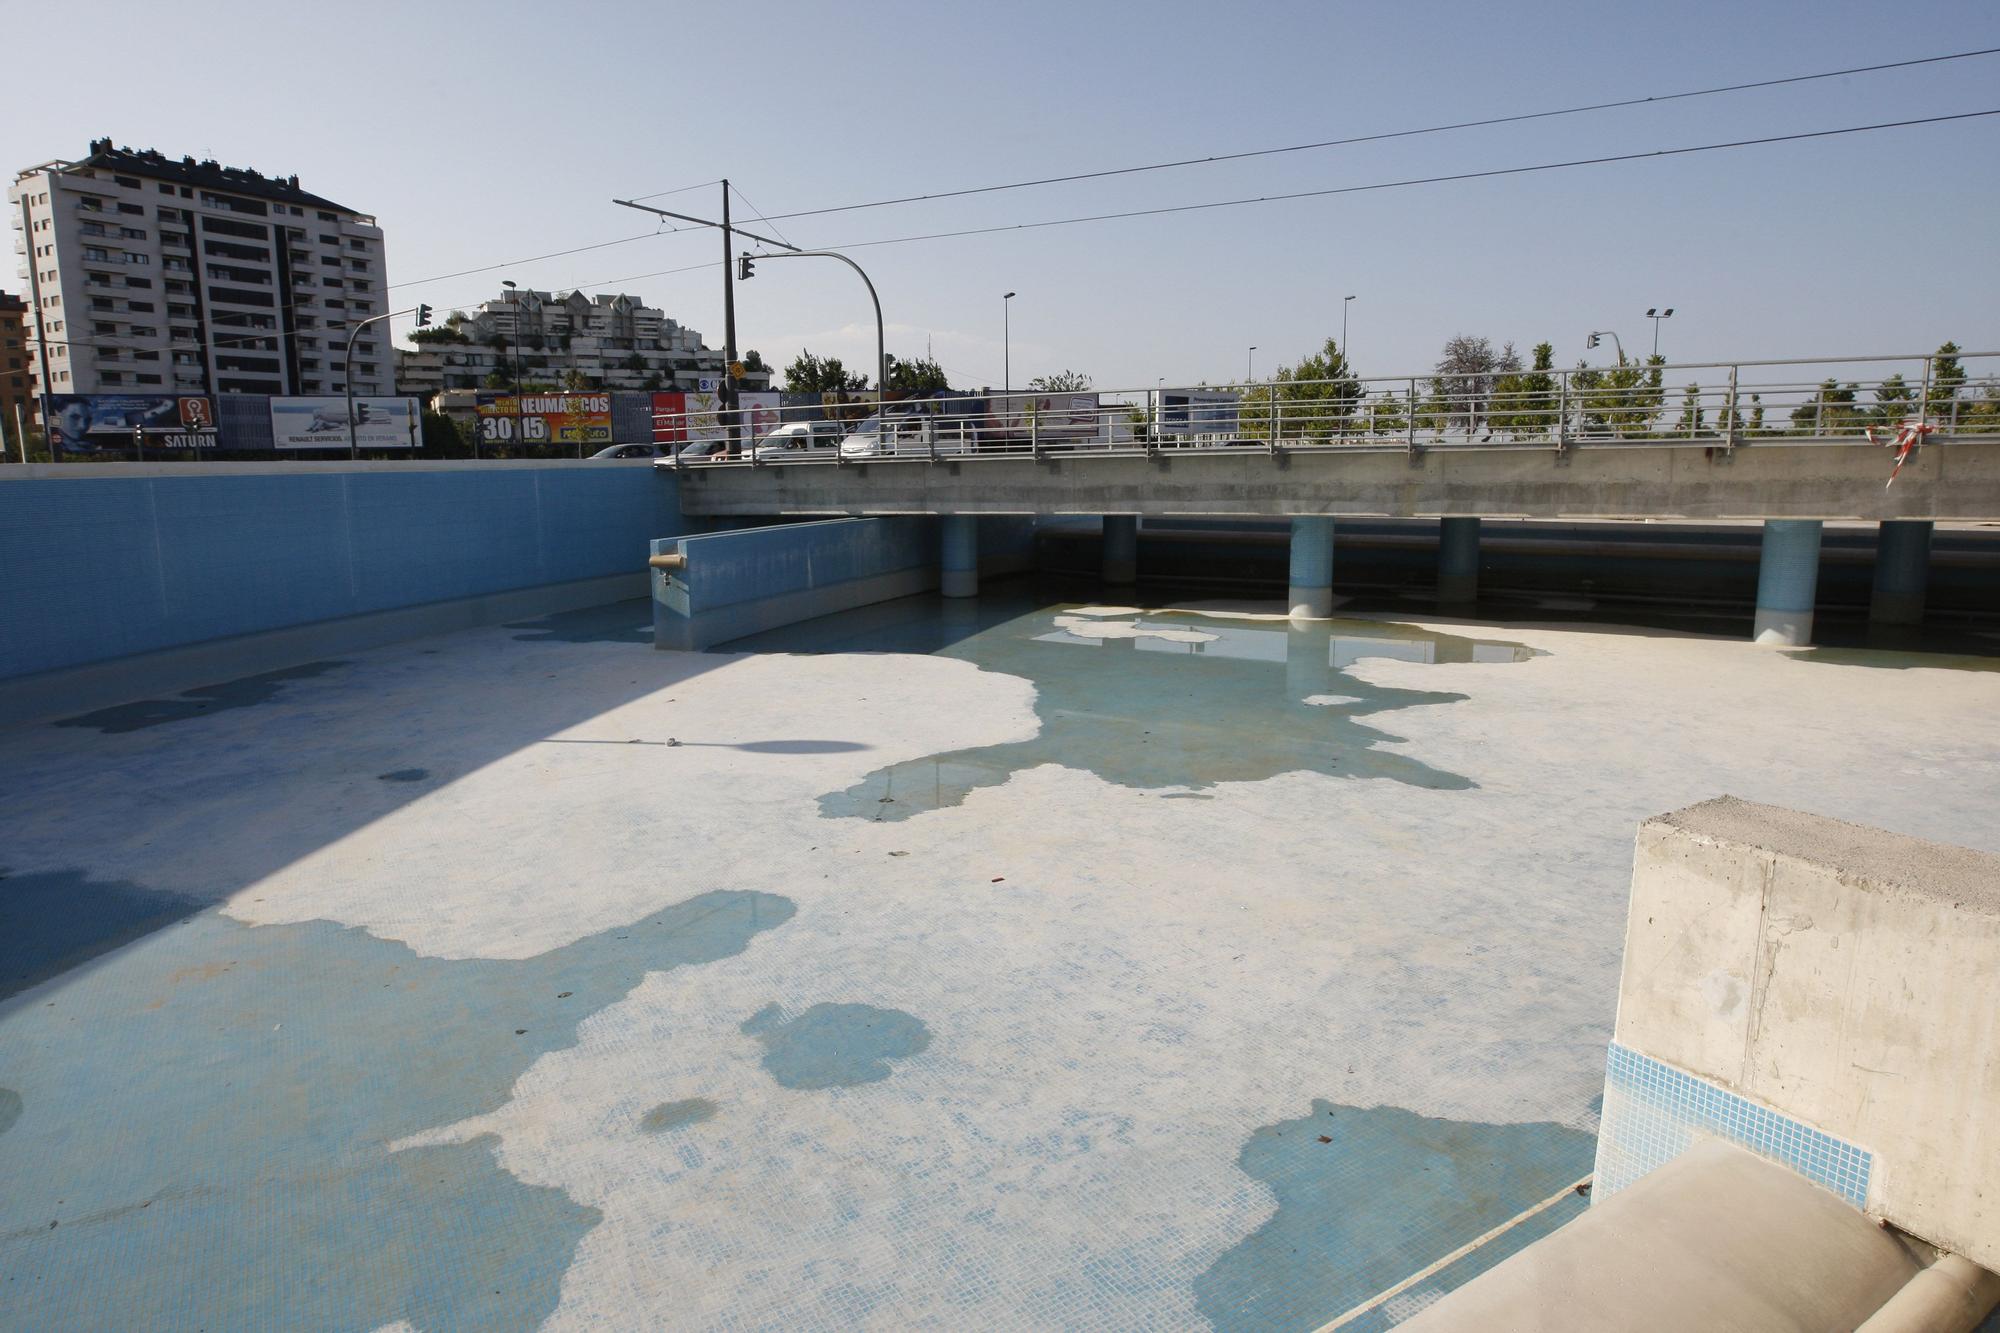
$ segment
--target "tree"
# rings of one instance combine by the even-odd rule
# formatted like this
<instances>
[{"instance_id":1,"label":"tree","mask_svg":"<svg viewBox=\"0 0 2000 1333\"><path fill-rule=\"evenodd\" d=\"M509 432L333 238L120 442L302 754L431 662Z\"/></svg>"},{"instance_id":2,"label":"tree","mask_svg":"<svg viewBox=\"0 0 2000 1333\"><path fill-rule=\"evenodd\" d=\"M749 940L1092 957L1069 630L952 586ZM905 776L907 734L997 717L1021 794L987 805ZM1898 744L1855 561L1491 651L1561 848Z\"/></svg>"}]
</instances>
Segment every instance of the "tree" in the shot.
<instances>
[{"instance_id":1,"label":"tree","mask_svg":"<svg viewBox=\"0 0 2000 1333\"><path fill-rule=\"evenodd\" d=\"M1517 438L1536 438L1552 434L1558 418L1558 396L1553 373L1553 345L1546 341L1533 348L1533 365L1527 372L1506 374L1495 382L1492 396L1490 421L1494 429L1505 431Z\"/></svg>"},{"instance_id":2,"label":"tree","mask_svg":"<svg viewBox=\"0 0 2000 1333\"><path fill-rule=\"evenodd\" d=\"M1872 424L1894 429L1910 414L1916 395L1899 372L1883 380L1874 391L1875 403L1872 414Z\"/></svg>"},{"instance_id":3,"label":"tree","mask_svg":"<svg viewBox=\"0 0 2000 1333\"><path fill-rule=\"evenodd\" d=\"M760 353L753 348L743 353L742 362L747 373L763 373L768 372L769 368L763 360Z\"/></svg>"},{"instance_id":4,"label":"tree","mask_svg":"<svg viewBox=\"0 0 2000 1333\"><path fill-rule=\"evenodd\" d=\"M1366 429L1372 434L1384 435L1401 433L1406 429L1405 404L1404 396L1394 391L1386 391L1357 407L1357 412L1365 414Z\"/></svg>"},{"instance_id":5,"label":"tree","mask_svg":"<svg viewBox=\"0 0 2000 1333\"><path fill-rule=\"evenodd\" d=\"M585 392L594 387L587 376L580 369L572 368L564 373L562 380L562 387L564 392L573 393Z\"/></svg>"},{"instance_id":6,"label":"tree","mask_svg":"<svg viewBox=\"0 0 2000 1333\"><path fill-rule=\"evenodd\" d=\"M1596 368L1580 362L1570 381L1578 418L1585 433L1623 435L1642 433L1649 429L1664 402L1663 373L1664 358L1654 354L1643 364L1621 357L1615 367Z\"/></svg>"},{"instance_id":7,"label":"tree","mask_svg":"<svg viewBox=\"0 0 2000 1333\"><path fill-rule=\"evenodd\" d=\"M1953 406L1966 379L1966 373L1959 359L1960 347L1953 341L1947 341L1938 348L1932 362L1929 391L1925 396L1923 415L1932 418L1942 418L1948 427L1951 420Z\"/></svg>"},{"instance_id":8,"label":"tree","mask_svg":"<svg viewBox=\"0 0 2000 1333\"><path fill-rule=\"evenodd\" d=\"M481 382L483 388L490 390L506 390L512 387L511 377L501 368L497 367L487 375Z\"/></svg>"},{"instance_id":9,"label":"tree","mask_svg":"<svg viewBox=\"0 0 2000 1333\"><path fill-rule=\"evenodd\" d=\"M1498 353L1487 338L1460 334L1447 340L1430 384L1434 419L1441 423L1461 424L1469 435L1485 417L1497 376L1520 371L1519 359L1510 342Z\"/></svg>"},{"instance_id":10,"label":"tree","mask_svg":"<svg viewBox=\"0 0 2000 1333\"><path fill-rule=\"evenodd\" d=\"M442 413L426 411L421 416L421 441L424 452L441 457L463 457L470 453L469 441L457 421ZM477 424L473 422L472 429L477 430Z\"/></svg>"},{"instance_id":11,"label":"tree","mask_svg":"<svg viewBox=\"0 0 2000 1333\"><path fill-rule=\"evenodd\" d=\"M1304 358L1295 366L1281 366L1276 375L1281 435L1288 424L1295 435L1322 441L1344 431L1364 393L1336 339L1327 338L1318 353Z\"/></svg>"},{"instance_id":12,"label":"tree","mask_svg":"<svg viewBox=\"0 0 2000 1333\"><path fill-rule=\"evenodd\" d=\"M408 336L411 343L419 345L448 343L453 344L470 344L471 340L458 327L451 325L414 329Z\"/></svg>"},{"instance_id":13,"label":"tree","mask_svg":"<svg viewBox=\"0 0 2000 1333\"><path fill-rule=\"evenodd\" d=\"M887 389L908 394L926 394L949 389L948 377L935 361L926 359L901 360L890 354L887 358Z\"/></svg>"},{"instance_id":14,"label":"tree","mask_svg":"<svg viewBox=\"0 0 2000 1333\"><path fill-rule=\"evenodd\" d=\"M1863 414L1855 408L1859 386L1851 382L1843 386L1830 377L1820 384L1813 398L1793 409L1790 416L1796 434L1832 435L1857 431Z\"/></svg>"},{"instance_id":15,"label":"tree","mask_svg":"<svg viewBox=\"0 0 2000 1333\"><path fill-rule=\"evenodd\" d=\"M1675 433L1693 439L1703 433L1705 426L1705 416L1700 387L1697 383L1691 382L1684 388L1680 416L1675 426Z\"/></svg>"},{"instance_id":16,"label":"tree","mask_svg":"<svg viewBox=\"0 0 2000 1333\"><path fill-rule=\"evenodd\" d=\"M1077 392L1090 390L1092 381L1088 375L1071 370L1064 370L1056 373L1037 376L1030 380L1027 387L1030 391L1046 393Z\"/></svg>"},{"instance_id":17,"label":"tree","mask_svg":"<svg viewBox=\"0 0 2000 1333\"><path fill-rule=\"evenodd\" d=\"M785 374L785 389L792 392L817 393L855 391L867 387L867 378L859 373L848 372L838 357L819 358L802 349L800 355L787 368Z\"/></svg>"}]
</instances>

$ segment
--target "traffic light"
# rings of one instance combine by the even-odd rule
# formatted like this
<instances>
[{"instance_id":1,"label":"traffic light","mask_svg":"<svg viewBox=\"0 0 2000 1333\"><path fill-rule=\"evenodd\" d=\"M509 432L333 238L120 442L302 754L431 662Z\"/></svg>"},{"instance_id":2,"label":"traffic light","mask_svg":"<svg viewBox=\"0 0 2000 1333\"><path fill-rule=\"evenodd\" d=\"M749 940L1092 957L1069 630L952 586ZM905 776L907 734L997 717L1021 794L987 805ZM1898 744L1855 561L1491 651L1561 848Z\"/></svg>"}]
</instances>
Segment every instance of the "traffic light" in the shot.
<instances>
[{"instance_id":1,"label":"traffic light","mask_svg":"<svg viewBox=\"0 0 2000 1333\"><path fill-rule=\"evenodd\" d=\"M748 254L739 255L738 280L747 280L754 276L754 258Z\"/></svg>"},{"instance_id":2,"label":"traffic light","mask_svg":"<svg viewBox=\"0 0 2000 1333\"><path fill-rule=\"evenodd\" d=\"M1587 342L1587 347L1593 349L1597 348L1600 344L1601 334L1594 332L1588 335Z\"/></svg>"},{"instance_id":3,"label":"traffic light","mask_svg":"<svg viewBox=\"0 0 2000 1333\"><path fill-rule=\"evenodd\" d=\"M416 314L416 324L420 327L428 325L430 321L432 309L430 304L419 304Z\"/></svg>"}]
</instances>

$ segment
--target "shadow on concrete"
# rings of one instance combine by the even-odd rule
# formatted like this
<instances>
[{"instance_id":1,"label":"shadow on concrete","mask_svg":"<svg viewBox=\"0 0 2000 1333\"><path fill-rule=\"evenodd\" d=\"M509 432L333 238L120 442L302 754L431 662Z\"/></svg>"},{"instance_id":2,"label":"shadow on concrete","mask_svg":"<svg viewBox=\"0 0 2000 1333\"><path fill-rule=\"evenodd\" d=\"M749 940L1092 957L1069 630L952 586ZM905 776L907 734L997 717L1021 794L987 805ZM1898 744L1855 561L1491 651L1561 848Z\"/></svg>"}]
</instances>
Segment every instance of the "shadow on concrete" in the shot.
<instances>
[{"instance_id":1,"label":"shadow on concrete","mask_svg":"<svg viewBox=\"0 0 2000 1333\"><path fill-rule=\"evenodd\" d=\"M649 643L586 632L587 624L631 626L650 616L650 603L638 598L576 616L562 633L519 636L492 629L462 631L387 647L350 660L312 662L223 682L170 698L134 701L48 724L0 731L0 767L38 800L0 807L0 838L14 871L0 887L18 925L0 928L1 972L17 991L49 981L207 906L500 758L725 663L724 657L656 652ZM87 744L51 738L51 728L99 733ZM158 867L157 873L105 872L108 865ZM779 741L767 744L843 745L847 742Z\"/></svg>"},{"instance_id":2,"label":"shadow on concrete","mask_svg":"<svg viewBox=\"0 0 2000 1333\"><path fill-rule=\"evenodd\" d=\"M141 700L112 706L51 723L60 727L92 728L107 734L120 734L238 709L256 707L273 702L287 684L312 679L352 663L337 660L308 663L196 688L167 699Z\"/></svg>"},{"instance_id":3,"label":"shadow on concrete","mask_svg":"<svg viewBox=\"0 0 2000 1333\"><path fill-rule=\"evenodd\" d=\"M17 874L0 869L0 1001L11 997L143 936L196 914L205 905L196 898L153 890L124 880L97 881L79 868Z\"/></svg>"}]
</instances>

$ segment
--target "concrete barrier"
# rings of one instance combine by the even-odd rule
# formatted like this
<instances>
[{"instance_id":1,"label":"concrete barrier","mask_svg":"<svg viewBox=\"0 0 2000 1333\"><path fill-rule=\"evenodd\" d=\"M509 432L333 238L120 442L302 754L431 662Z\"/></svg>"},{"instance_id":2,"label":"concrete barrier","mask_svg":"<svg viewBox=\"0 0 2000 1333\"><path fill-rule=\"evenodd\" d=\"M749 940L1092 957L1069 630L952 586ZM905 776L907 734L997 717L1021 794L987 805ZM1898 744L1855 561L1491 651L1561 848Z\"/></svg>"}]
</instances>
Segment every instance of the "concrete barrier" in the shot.
<instances>
[{"instance_id":1,"label":"concrete barrier","mask_svg":"<svg viewBox=\"0 0 2000 1333\"><path fill-rule=\"evenodd\" d=\"M74 710L426 633L644 595L643 564L649 540L698 525L682 519L674 474L642 464L550 460L527 462L59 465L0 468L0 683L0 723Z\"/></svg>"},{"instance_id":2,"label":"concrete barrier","mask_svg":"<svg viewBox=\"0 0 2000 1333\"><path fill-rule=\"evenodd\" d=\"M1978 519L2000 519L2000 440L1927 445L1889 489L1886 451L1863 443L1760 443L1731 451L1650 443L1581 446L1560 455L1550 448L1444 448L1419 451L1357 445L1313 449L1166 451L1154 454L1080 452L1040 458L978 456L952 460L888 459L853 465L689 467L682 478L686 513L711 515L1064 514L1158 517L1234 516L1616 518Z\"/></svg>"},{"instance_id":3,"label":"concrete barrier","mask_svg":"<svg viewBox=\"0 0 2000 1333\"><path fill-rule=\"evenodd\" d=\"M1598 1151L1598 1198L1608 1197L1700 1138L1722 1137L1786 1164L1890 1224L1990 1269L2000 1267L2000 857L1722 797L1647 822L1639 831L1615 1033Z\"/></svg>"},{"instance_id":4,"label":"concrete barrier","mask_svg":"<svg viewBox=\"0 0 2000 1333\"><path fill-rule=\"evenodd\" d=\"M939 532L934 518L904 517L836 520L659 540L652 545L653 555L679 554L686 559L684 569L652 571L655 647L693 651L794 622L936 588L939 582Z\"/></svg>"}]
</instances>

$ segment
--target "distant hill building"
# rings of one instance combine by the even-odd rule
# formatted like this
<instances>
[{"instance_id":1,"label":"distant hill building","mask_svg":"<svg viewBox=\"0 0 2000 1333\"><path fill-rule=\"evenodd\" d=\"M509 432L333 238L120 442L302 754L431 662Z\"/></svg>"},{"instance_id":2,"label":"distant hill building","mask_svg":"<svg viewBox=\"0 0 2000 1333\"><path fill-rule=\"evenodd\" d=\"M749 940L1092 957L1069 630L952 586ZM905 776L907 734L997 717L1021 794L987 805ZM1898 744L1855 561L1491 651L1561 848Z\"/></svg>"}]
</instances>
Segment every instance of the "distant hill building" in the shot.
<instances>
[{"instance_id":1,"label":"distant hill building","mask_svg":"<svg viewBox=\"0 0 2000 1333\"><path fill-rule=\"evenodd\" d=\"M28 285L27 350L37 393L334 394L346 391L343 354L351 323L387 310L383 235L373 217L303 190L297 176L271 177L249 169L125 148L100 138L82 160L53 160L18 172L7 194ZM373 325L355 342L355 391L370 395L391 393L394 377L387 332Z\"/></svg>"},{"instance_id":2,"label":"distant hill building","mask_svg":"<svg viewBox=\"0 0 2000 1333\"><path fill-rule=\"evenodd\" d=\"M428 397L441 391L483 388L492 376L496 386L513 387L512 357L520 357L519 378L525 384L562 385L573 373L594 390L695 389L699 380L720 378L724 372L722 352L704 347L701 335L633 296L523 290L484 302L467 315L456 312L441 326L413 334L416 349L396 349L397 392ZM770 371L749 371L740 385L746 389L768 388Z\"/></svg>"}]
</instances>

